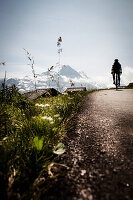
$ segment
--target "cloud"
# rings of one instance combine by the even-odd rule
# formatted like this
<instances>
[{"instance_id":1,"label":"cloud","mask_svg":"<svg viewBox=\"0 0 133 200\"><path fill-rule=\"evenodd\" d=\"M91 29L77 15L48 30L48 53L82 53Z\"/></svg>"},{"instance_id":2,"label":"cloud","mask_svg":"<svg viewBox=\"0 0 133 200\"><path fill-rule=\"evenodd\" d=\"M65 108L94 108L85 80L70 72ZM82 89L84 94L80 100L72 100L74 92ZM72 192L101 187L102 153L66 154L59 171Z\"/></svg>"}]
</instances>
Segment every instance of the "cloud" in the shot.
<instances>
[{"instance_id":1,"label":"cloud","mask_svg":"<svg viewBox=\"0 0 133 200\"><path fill-rule=\"evenodd\" d=\"M105 74L105 76L98 76L92 77L92 80L98 88L107 88L114 87L113 83L113 79L111 74L109 75L110 74ZM122 71L121 80L121 85L127 85L131 82L133 82L133 67L130 67L126 66L128 67L123 67Z\"/></svg>"},{"instance_id":2,"label":"cloud","mask_svg":"<svg viewBox=\"0 0 133 200\"><path fill-rule=\"evenodd\" d=\"M4 66L0 66L0 78L3 78L5 75L5 70L7 73L7 78L22 78L26 76L33 76L31 66L27 65L29 64L13 63L5 63L7 64L3 67ZM47 71L47 67L40 65L36 65L35 63L34 70L35 68L35 73L38 74L43 73L41 72Z\"/></svg>"},{"instance_id":3,"label":"cloud","mask_svg":"<svg viewBox=\"0 0 133 200\"><path fill-rule=\"evenodd\" d=\"M133 67L130 67L126 66L128 67L123 68L123 74L122 72L121 82L126 85L127 85L131 82L133 82Z\"/></svg>"},{"instance_id":4,"label":"cloud","mask_svg":"<svg viewBox=\"0 0 133 200\"><path fill-rule=\"evenodd\" d=\"M92 80L94 84L97 88L109 88L113 87L113 85L112 81L113 83L111 75L106 74L105 76L97 76L92 78Z\"/></svg>"}]
</instances>

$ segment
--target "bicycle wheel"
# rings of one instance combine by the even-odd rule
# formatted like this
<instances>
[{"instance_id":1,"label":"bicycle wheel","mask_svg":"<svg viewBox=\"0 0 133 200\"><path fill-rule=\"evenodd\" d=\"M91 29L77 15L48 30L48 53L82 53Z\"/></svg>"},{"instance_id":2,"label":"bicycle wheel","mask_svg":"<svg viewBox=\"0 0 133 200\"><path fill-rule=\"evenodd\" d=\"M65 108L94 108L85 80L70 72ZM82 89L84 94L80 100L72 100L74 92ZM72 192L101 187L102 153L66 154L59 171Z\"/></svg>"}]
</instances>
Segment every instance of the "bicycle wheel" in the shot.
<instances>
[{"instance_id":1,"label":"bicycle wheel","mask_svg":"<svg viewBox=\"0 0 133 200\"><path fill-rule=\"evenodd\" d=\"M116 78L115 76L116 80L115 82L116 88L117 91L118 87L118 74L116 74Z\"/></svg>"}]
</instances>

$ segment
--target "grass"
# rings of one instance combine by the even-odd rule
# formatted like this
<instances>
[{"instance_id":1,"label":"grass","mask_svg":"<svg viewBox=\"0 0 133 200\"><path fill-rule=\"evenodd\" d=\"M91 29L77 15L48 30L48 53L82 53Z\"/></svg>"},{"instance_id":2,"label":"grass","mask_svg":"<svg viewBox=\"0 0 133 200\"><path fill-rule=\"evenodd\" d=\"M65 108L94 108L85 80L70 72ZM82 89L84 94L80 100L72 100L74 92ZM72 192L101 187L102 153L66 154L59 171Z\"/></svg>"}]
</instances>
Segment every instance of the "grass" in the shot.
<instances>
[{"instance_id":1,"label":"grass","mask_svg":"<svg viewBox=\"0 0 133 200\"><path fill-rule=\"evenodd\" d=\"M44 174L46 180L48 177L48 169L50 165L53 161L57 154L61 154L61 152L64 152L64 147L61 143L62 137L66 134L65 131L66 124L67 124L70 117L75 113L82 102L84 96L88 94L88 92L80 92L69 95L59 95L55 97L41 98L36 100L30 101L23 95L19 94L18 90L15 86L11 86L0 90L0 128L1 132L0 137L0 179L1 177L0 185L1 195L2 199L7 199L7 197L10 199L31 199L35 182ZM59 146L63 148L63 151L61 149L57 149Z\"/></svg>"},{"instance_id":2,"label":"grass","mask_svg":"<svg viewBox=\"0 0 133 200\"><path fill-rule=\"evenodd\" d=\"M129 83L128 86L124 87L127 89L133 89L133 83Z\"/></svg>"}]
</instances>

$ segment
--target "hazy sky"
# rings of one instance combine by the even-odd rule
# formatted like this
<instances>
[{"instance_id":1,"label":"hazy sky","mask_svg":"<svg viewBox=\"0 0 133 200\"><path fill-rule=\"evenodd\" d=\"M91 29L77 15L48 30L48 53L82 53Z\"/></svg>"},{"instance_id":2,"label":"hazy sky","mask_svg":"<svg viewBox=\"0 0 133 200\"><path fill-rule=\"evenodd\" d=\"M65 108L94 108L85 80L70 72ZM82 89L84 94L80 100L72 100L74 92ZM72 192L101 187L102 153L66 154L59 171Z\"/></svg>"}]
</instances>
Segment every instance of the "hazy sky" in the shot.
<instances>
[{"instance_id":1,"label":"hazy sky","mask_svg":"<svg viewBox=\"0 0 133 200\"><path fill-rule=\"evenodd\" d=\"M133 0L0 0L0 61L6 61L6 66L4 67L0 66L0 73L2 74L5 67L9 75L26 75L31 73L30 67L28 65L23 48L27 49L34 57L35 63L35 69L36 73L46 71L48 67L56 64L57 60L57 46L56 46L58 37L61 36L63 40L62 45L63 51L61 60L62 64L67 64L78 70L84 71L90 77L100 76L110 74L110 69L115 58L118 58L123 67L129 66L129 67L133 68Z\"/></svg>"}]
</instances>

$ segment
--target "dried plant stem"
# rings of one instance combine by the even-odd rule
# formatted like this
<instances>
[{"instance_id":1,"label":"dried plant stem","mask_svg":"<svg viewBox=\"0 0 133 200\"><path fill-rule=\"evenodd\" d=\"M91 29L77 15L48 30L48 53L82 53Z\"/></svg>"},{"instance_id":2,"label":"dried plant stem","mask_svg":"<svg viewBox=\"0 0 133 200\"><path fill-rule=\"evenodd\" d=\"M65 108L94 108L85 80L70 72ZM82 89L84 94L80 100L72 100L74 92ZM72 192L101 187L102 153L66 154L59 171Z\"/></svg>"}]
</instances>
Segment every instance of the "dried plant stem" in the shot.
<instances>
[{"instance_id":1,"label":"dried plant stem","mask_svg":"<svg viewBox=\"0 0 133 200\"><path fill-rule=\"evenodd\" d=\"M30 53L25 49L24 50L26 54L27 59L30 61L30 64L27 64L31 66L32 71L34 79L35 89L36 91L36 79L37 77L35 73L34 66L34 60Z\"/></svg>"}]
</instances>

